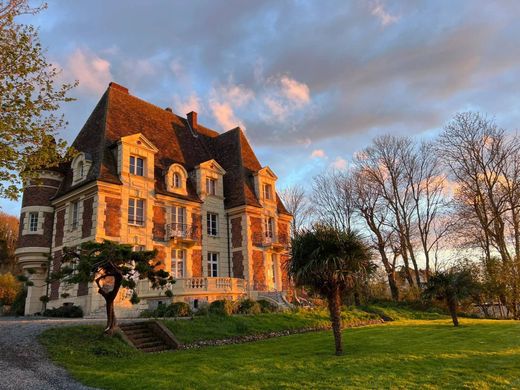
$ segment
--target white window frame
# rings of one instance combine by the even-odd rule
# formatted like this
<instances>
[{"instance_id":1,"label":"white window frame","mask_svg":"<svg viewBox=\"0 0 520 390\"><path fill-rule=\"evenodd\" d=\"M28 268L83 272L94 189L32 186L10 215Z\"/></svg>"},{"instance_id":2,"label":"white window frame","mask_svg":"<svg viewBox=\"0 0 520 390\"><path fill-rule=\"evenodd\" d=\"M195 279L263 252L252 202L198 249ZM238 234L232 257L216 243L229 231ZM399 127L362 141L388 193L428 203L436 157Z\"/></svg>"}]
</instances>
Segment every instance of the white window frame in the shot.
<instances>
[{"instance_id":1,"label":"white window frame","mask_svg":"<svg viewBox=\"0 0 520 390\"><path fill-rule=\"evenodd\" d=\"M136 226L144 226L145 224L146 213L145 210L146 202L144 199L136 198L129 198L128 205L128 224ZM143 212L139 216L139 210ZM141 204L141 207L138 205Z\"/></svg>"},{"instance_id":2,"label":"white window frame","mask_svg":"<svg viewBox=\"0 0 520 390\"><path fill-rule=\"evenodd\" d=\"M273 193L273 187L272 185L268 183L264 183L263 186L263 196L265 200L273 200L273 196L272 191Z\"/></svg>"},{"instance_id":3,"label":"white window frame","mask_svg":"<svg viewBox=\"0 0 520 390\"><path fill-rule=\"evenodd\" d=\"M218 261L219 259L219 253L217 252L208 252L207 255L207 271L208 277L218 277L219 271Z\"/></svg>"},{"instance_id":4,"label":"white window frame","mask_svg":"<svg viewBox=\"0 0 520 390\"><path fill-rule=\"evenodd\" d=\"M186 251L183 249L177 249L173 248L171 251L171 275L177 279L185 278L186 260L185 262L186 256Z\"/></svg>"},{"instance_id":5,"label":"white window frame","mask_svg":"<svg viewBox=\"0 0 520 390\"><path fill-rule=\"evenodd\" d=\"M28 232L31 233L37 233L39 229L39 212L29 212L28 215Z\"/></svg>"},{"instance_id":6,"label":"white window frame","mask_svg":"<svg viewBox=\"0 0 520 390\"><path fill-rule=\"evenodd\" d=\"M217 185L218 179L210 177L206 177L206 191L207 195L213 195L213 196L217 195Z\"/></svg>"},{"instance_id":7,"label":"white window frame","mask_svg":"<svg viewBox=\"0 0 520 390\"><path fill-rule=\"evenodd\" d=\"M264 233L265 237L269 239L273 239L275 234L274 223L274 218L272 217L266 217L264 220Z\"/></svg>"},{"instance_id":8,"label":"white window frame","mask_svg":"<svg viewBox=\"0 0 520 390\"><path fill-rule=\"evenodd\" d=\"M129 171L132 175L144 177L145 175L145 158L135 155L130 155L129 162ZM141 161L141 166L139 166L139 161Z\"/></svg>"},{"instance_id":9,"label":"white window frame","mask_svg":"<svg viewBox=\"0 0 520 390\"><path fill-rule=\"evenodd\" d=\"M71 230L74 230L78 228L79 224L79 201L75 201L71 203L71 207L70 209L71 213L71 217L70 221L71 225Z\"/></svg>"},{"instance_id":10,"label":"white window frame","mask_svg":"<svg viewBox=\"0 0 520 390\"><path fill-rule=\"evenodd\" d=\"M209 212L208 211L206 220L207 224L207 232L208 236L214 237L218 237L218 233L219 229L218 228L218 223L219 219L217 213L213 213Z\"/></svg>"},{"instance_id":11,"label":"white window frame","mask_svg":"<svg viewBox=\"0 0 520 390\"><path fill-rule=\"evenodd\" d=\"M179 172L173 172L172 179L172 184L174 189L179 189L183 188L182 184L182 180L181 175Z\"/></svg>"}]
</instances>

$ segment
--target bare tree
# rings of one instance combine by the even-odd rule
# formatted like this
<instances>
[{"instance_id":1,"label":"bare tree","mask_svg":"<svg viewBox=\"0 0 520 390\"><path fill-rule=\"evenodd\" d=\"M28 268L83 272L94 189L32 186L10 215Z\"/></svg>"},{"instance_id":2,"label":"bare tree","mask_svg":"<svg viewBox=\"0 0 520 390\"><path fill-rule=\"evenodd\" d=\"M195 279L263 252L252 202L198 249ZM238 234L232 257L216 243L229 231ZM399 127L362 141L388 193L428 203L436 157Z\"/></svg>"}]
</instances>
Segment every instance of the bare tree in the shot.
<instances>
[{"instance_id":1,"label":"bare tree","mask_svg":"<svg viewBox=\"0 0 520 390\"><path fill-rule=\"evenodd\" d=\"M345 171L331 170L315 177L312 184L312 193L311 198L315 213L316 219L320 222L334 227L339 230L348 231L352 230L352 221L355 210L354 205L352 180L350 172Z\"/></svg>"},{"instance_id":2,"label":"bare tree","mask_svg":"<svg viewBox=\"0 0 520 390\"><path fill-rule=\"evenodd\" d=\"M508 270L506 285L507 297L502 297L515 318L520 318L518 309L520 276L520 139L515 136L510 136L502 129L498 128L493 121L478 113L459 113L445 128L438 142L438 148L454 180L458 181L459 187L454 200L458 219L464 228L458 233L462 243L472 247L481 249L486 260L490 263L495 255L501 259L504 270Z\"/></svg>"},{"instance_id":3,"label":"bare tree","mask_svg":"<svg viewBox=\"0 0 520 390\"><path fill-rule=\"evenodd\" d=\"M395 238L395 231L390 224L390 213L385 201L378 187L370 180L367 177L362 170L356 170L353 175L353 185L355 195L354 200L354 205L358 212L365 222L370 232L373 247L376 248L380 256L393 300L399 301L399 290L395 279L396 273L396 256L392 257Z\"/></svg>"},{"instance_id":4,"label":"bare tree","mask_svg":"<svg viewBox=\"0 0 520 390\"><path fill-rule=\"evenodd\" d=\"M291 225L293 234L298 232L309 223L312 212L312 208L303 186L295 185L284 188L279 194L283 202L287 209L293 216L292 224Z\"/></svg>"}]
</instances>

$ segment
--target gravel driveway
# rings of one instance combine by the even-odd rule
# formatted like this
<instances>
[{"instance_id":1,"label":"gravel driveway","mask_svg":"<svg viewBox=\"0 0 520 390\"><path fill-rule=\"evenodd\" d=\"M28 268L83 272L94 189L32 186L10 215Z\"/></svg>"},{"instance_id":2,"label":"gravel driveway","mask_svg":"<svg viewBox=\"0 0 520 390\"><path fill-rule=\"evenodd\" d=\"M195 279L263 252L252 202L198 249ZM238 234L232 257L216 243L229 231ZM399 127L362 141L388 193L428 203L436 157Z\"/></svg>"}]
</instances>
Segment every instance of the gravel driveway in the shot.
<instances>
[{"instance_id":1,"label":"gravel driveway","mask_svg":"<svg viewBox=\"0 0 520 390\"><path fill-rule=\"evenodd\" d=\"M37 335L47 328L75 324L98 323L104 323L104 320L73 320L51 319L24 319L0 317L0 390L53 389L93 389L82 385L72 379L64 369L53 364L48 357L44 348L36 340Z\"/></svg>"}]
</instances>

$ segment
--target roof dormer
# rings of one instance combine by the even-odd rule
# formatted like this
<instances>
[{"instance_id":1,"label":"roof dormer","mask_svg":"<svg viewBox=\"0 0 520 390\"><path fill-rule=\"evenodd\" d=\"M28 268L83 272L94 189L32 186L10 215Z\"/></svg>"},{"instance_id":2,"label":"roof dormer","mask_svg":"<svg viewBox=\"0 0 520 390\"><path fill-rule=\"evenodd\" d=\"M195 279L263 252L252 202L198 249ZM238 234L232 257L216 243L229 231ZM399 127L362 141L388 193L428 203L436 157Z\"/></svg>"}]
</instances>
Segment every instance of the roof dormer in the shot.
<instances>
[{"instance_id":1,"label":"roof dormer","mask_svg":"<svg viewBox=\"0 0 520 390\"><path fill-rule=\"evenodd\" d=\"M197 189L198 194L203 197L212 196L223 198L224 194L223 183L223 177L226 172L216 160L212 159L202 163L196 167Z\"/></svg>"},{"instance_id":2,"label":"roof dormer","mask_svg":"<svg viewBox=\"0 0 520 390\"><path fill-rule=\"evenodd\" d=\"M166 187L167 191L183 195L187 195L187 183L188 175L186 169L181 165L176 163L172 163L169 167L166 173L165 178Z\"/></svg>"},{"instance_id":3,"label":"roof dormer","mask_svg":"<svg viewBox=\"0 0 520 390\"><path fill-rule=\"evenodd\" d=\"M267 166L261 169L257 172L253 174L254 179L255 191L258 198L262 203L276 203L276 182L278 178L270 168Z\"/></svg>"},{"instance_id":4,"label":"roof dormer","mask_svg":"<svg viewBox=\"0 0 520 390\"><path fill-rule=\"evenodd\" d=\"M118 172L120 176L124 175L128 175L136 177L154 178L154 157L158 150L152 142L147 139L141 132L121 138L118 143Z\"/></svg>"},{"instance_id":5,"label":"roof dormer","mask_svg":"<svg viewBox=\"0 0 520 390\"><path fill-rule=\"evenodd\" d=\"M89 154L81 152L73 158L71 165L72 171L72 185L79 184L85 180L92 164L92 160Z\"/></svg>"}]
</instances>

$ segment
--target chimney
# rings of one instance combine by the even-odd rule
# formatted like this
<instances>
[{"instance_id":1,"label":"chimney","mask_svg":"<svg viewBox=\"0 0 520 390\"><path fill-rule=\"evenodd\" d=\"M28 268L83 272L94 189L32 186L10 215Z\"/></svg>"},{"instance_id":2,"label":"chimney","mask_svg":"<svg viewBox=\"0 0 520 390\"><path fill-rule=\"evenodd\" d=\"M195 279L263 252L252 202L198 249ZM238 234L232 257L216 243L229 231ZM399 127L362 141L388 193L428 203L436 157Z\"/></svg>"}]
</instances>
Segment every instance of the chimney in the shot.
<instances>
[{"instance_id":1,"label":"chimney","mask_svg":"<svg viewBox=\"0 0 520 390\"><path fill-rule=\"evenodd\" d=\"M129 94L129 89L121 85L114 82L110 82L109 85L110 88L119 90L120 91L124 93Z\"/></svg>"},{"instance_id":2,"label":"chimney","mask_svg":"<svg viewBox=\"0 0 520 390\"><path fill-rule=\"evenodd\" d=\"M194 130L197 128L197 113L193 111L191 111L191 112L187 114L187 118L189 125L193 131Z\"/></svg>"},{"instance_id":3,"label":"chimney","mask_svg":"<svg viewBox=\"0 0 520 390\"><path fill-rule=\"evenodd\" d=\"M166 106L165 111L172 113L173 111L171 107L167 107Z\"/></svg>"}]
</instances>

